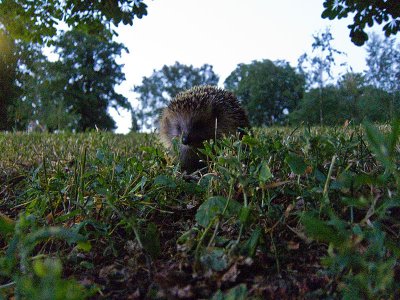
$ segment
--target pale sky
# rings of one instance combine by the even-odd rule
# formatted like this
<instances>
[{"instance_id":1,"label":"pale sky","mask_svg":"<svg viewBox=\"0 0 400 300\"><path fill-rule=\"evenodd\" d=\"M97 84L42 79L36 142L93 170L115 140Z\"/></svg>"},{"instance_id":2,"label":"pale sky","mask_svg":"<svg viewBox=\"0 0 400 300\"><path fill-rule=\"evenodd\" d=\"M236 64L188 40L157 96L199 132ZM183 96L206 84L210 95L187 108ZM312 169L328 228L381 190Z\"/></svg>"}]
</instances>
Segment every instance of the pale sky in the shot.
<instances>
[{"instance_id":1,"label":"pale sky","mask_svg":"<svg viewBox=\"0 0 400 300\"><path fill-rule=\"evenodd\" d=\"M295 68L298 58L305 52L311 53L312 35L329 27L334 38L333 45L336 49L347 53L346 62L357 72L365 71L365 48L356 46L351 42L347 25L352 22L352 18L331 21L321 18L323 0L200 0L146 0L149 14L141 19L135 19L133 26L120 26L117 30L120 36L115 39L129 48L129 53L124 53L118 62L123 63L126 80L117 90L128 98L134 107L137 103L136 96L131 90L135 85L140 85L143 77L149 76L164 65L171 65L177 62L198 67L206 63L212 65L215 73L220 77L220 86L239 63L249 63L254 60L268 59L273 60L286 60ZM110 111L118 125L117 133L127 133L131 124L130 113L120 110L122 116Z\"/></svg>"}]
</instances>

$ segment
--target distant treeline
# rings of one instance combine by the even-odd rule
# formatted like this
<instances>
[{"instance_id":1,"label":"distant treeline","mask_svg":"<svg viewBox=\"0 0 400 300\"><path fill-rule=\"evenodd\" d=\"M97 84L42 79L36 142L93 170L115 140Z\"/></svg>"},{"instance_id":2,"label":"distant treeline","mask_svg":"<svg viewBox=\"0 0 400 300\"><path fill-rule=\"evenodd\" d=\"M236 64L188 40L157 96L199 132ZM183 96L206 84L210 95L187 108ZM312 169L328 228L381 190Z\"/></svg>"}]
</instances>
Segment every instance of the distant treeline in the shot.
<instances>
[{"instance_id":1,"label":"distant treeline","mask_svg":"<svg viewBox=\"0 0 400 300\"><path fill-rule=\"evenodd\" d=\"M373 34L366 46L367 54L366 60L367 70L363 73L354 73L349 65L341 62L345 54L331 46L332 36L328 29L314 36L312 55L306 54L302 55L296 68L290 66L288 62L267 60L255 61L249 64L239 64L224 82L224 87L234 92L248 112L252 126L269 126L275 124L284 125L301 123L327 125L343 124L346 120L358 123L365 119L378 122L387 122L400 111L400 49L393 39L382 39ZM217 85L219 78L208 64L199 68L183 65L177 62L171 66L165 66L148 77L143 78L142 84L133 89L139 96L139 106L133 113L133 128L155 128L160 110L167 105L171 98L182 90L201 84ZM343 71L336 79L333 73L333 68Z\"/></svg>"},{"instance_id":2,"label":"distant treeline","mask_svg":"<svg viewBox=\"0 0 400 300\"><path fill-rule=\"evenodd\" d=\"M93 1L74 0L57 2L49 1L11 0L0 2L0 130L24 130L28 128L46 129L50 131L61 130L83 131L95 128L111 130L117 126L108 112L109 108L123 108L132 111L132 130L155 128L160 110L177 92L198 84L216 84L220 81L210 64L197 68L176 63L172 66L165 66L149 77L144 77L141 85L132 88L138 94L139 106L133 109L127 98L115 91L115 86L126 80L121 66L115 59L128 49L112 40L118 35L115 29L119 24L132 25L134 20L147 15L147 0ZM383 40L375 36L370 39L364 28L379 24L386 37L395 36L400 30L399 7L396 1L377 1L323 0L321 4L322 18L333 20L355 15L349 26L351 42L359 46L367 43L367 69L365 73L354 74L349 65L339 78L332 75L332 69L342 53L331 46L332 35L328 30L315 35L310 56L305 54L300 57L298 65L294 68L284 61L255 61L250 64L239 64L225 81L225 88L234 91L248 111L252 124L258 126L304 122L315 124L337 124L349 119L356 123L364 119L383 122L397 114L399 98L400 51L393 38ZM43 53L43 44L54 46L55 62L49 60ZM59 29L60 24L67 25L70 31L64 32Z\"/></svg>"},{"instance_id":3,"label":"distant treeline","mask_svg":"<svg viewBox=\"0 0 400 300\"><path fill-rule=\"evenodd\" d=\"M100 35L94 36L75 30L62 33L53 43L59 60L52 62L42 53L42 48L39 44L13 40L6 32L0 30L0 130L26 130L29 124L38 123L49 131L62 130L84 131L95 128L112 131L117 125L108 113L108 107L129 109L132 114L132 131L156 128L160 112L177 93L196 85L208 84L217 85L220 79L210 64L196 67L179 63L156 70L148 77L144 77L141 84L132 88L140 104L133 109L126 97L115 92L115 87L125 79L121 64L116 63L116 59L126 48L122 45L111 41L108 31ZM344 54L330 45L333 38L328 29L315 35L311 53L302 55L296 67L291 66L285 61L272 61L267 59L246 64L239 64L224 81L224 87L234 92L247 111L253 126L287 125L302 123L328 125L341 124L347 120L357 124L365 119L378 122L386 122L399 113L400 107L400 48L394 39L383 39L373 34L366 45L367 54L366 61L367 69L362 73L354 73L349 65L343 63ZM333 75L334 71L340 70L340 75Z\"/></svg>"}]
</instances>

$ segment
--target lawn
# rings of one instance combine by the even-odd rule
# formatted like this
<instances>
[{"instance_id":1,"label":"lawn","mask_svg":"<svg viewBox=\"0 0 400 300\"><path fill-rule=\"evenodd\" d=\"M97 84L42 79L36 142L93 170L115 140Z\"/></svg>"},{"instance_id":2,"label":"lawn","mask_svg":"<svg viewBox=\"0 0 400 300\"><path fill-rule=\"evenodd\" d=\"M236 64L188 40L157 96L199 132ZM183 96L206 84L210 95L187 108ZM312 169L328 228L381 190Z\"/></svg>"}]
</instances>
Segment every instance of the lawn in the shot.
<instances>
[{"instance_id":1,"label":"lawn","mask_svg":"<svg viewBox=\"0 0 400 300\"><path fill-rule=\"evenodd\" d=\"M79 134L0 133L0 298L45 299L143 299L189 299L198 298L231 299L347 298L384 299L400 297L399 187L400 183L398 138L400 134L399 122L391 126L352 126L332 128L313 127L256 129L239 140L232 137L205 144L203 151L207 156L207 168L192 175L181 174L172 154L168 154L153 134L118 135L102 132Z\"/></svg>"}]
</instances>

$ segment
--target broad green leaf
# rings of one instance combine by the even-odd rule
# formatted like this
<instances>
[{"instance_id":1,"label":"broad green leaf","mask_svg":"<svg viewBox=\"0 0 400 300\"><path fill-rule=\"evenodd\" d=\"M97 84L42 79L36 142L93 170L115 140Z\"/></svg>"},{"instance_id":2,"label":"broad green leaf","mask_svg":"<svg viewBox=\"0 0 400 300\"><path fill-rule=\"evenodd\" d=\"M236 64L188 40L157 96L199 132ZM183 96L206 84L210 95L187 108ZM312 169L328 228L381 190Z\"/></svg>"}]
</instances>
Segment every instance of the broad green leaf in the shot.
<instances>
[{"instance_id":1,"label":"broad green leaf","mask_svg":"<svg viewBox=\"0 0 400 300\"><path fill-rule=\"evenodd\" d=\"M241 164L238 158L236 157L226 157L222 156L218 158L218 163L222 165L226 165L231 168L235 168L239 169Z\"/></svg>"},{"instance_id":2,"label":"broad green leaf","mask_svg":"<svg viewBox=\"0 0 400 300\"><path fill-rule=\"evenodd\" d=\"M46 228L41 228L27 235L24 240L24 252L28 253L40 242L46 240L50 238L55 238L59 239L64 240L69 243L87 242L87 238L81 235L70 229L63 228L59 227L48 227Z\"/></svg>"},{"instance_id":3,"label":"broad green leaf","mask_svg":"<svg viewBox=\"0 0 400 300\"><path fill-rule=\"evenodd\" d=\"M342 203L346 205L351 206L358 208L365 208L369 206L370 205L370 201L368 201L364 196L356 198L348 197L343 197L341 200Z\"/></svg>"},{"instance_id":4,"label":"broad green leaf","mask_svg":"<svg viewBox=\"0 0 400 300\"><path fill-rule=\"evenodd\" d=\"M265 182L274 176L272 174L269 167L268 166L266 161L263 161L259 166L259 181L264 183Z\"/></svg>"},{"instance_id":5,"label":"broad green leaf","mask_svg":"<svg viewBox=\"0 0 400 300\"><path fill-rule=\"evenodd\" d=\"M303 159L299 156L293 154L289 154L285 157L285 161L289 166L292 172L296 174L296 175L300 175L304 174L307 168L307 166Z\"/></svg>"},{"instance_id":6,"label":"broad green leaf","mask_svg":"<svg viewBox=\"0 0 400 300\"><path fill-rule=\"evenodd\" d=\"M218 215L221 215L223 212L227 203L227 199L221 196L214 196L205 201L198 209L195 217L198 224L206 228L212 220ZM230 200L226 212L227 216L237 215L241 209L241 205L237 202L233 200Z\"/></svg>"},{"instance_id":7,"label":"broad green leaf","mask_svg":"<svg viewBox=\"0 0 400 300\"><path fill-rule=\"evenodd\" d=\"M364 125L369 146L374 154L375 154L378 160L387 168L391 170L396 167L391 159L390 152L384 136L376 127L368 122L365 122Z\"/></svg>"},{"instance_id":8,"label":"broad green leaf","mask_svg":"<svg viewBox=\"0 0 400 300\"><path fill-rule=\"evenodd\" d=\"M328 243L332 243L337 246L342 242L342 238L338 234L337 230L335 230L333 226L328 225L326 221L321 220L313 216L309 213L304 213L301 219L302 223L305 227L306 232L311 238Z\"/></svg>"},{"instance_id":9,"label":"broad green leaf","mask_svg":"<svg viewBox=\"0 0 400 300\"><path fill-rule=\"evenodd\" d=\"M246 135L242 138L242 143L247 145L250 146L255 146L259 144L259 142L256 138Z\"/></svg>"},{"instance_id":10,"label":"broad green leaf","mask_svg":"<svg viewBox=\"0 0 400 300\"><path fill-rule=\"evenodd\" d=\"M244 225L247 223L248 223L249 218L251 210L249 207L242 207L239 214L239 218L240 222Z\"/></svg>"},{"instance_id":11,"label":"broad green leaf","mask_svg":"<svg viewBox=\"0 0 400 300\"><path fill-rule=\"evenodd\" d=\"M206 267L211 269L215 271L221 271L227 268L228 264L227 258L225 254L223 249L212 249L211 251L206 253L200 257L200 260L202 264Z\"/></svg>"},{"instance_id":12,"label":"broad green leaf","mask_svg":"<svg viewBox=\"0 0 400 300\"><path fill-rule=\"evenodd\" d=\"M215 293L211 299L214 300L243 300L247 299L248 294L248 290L247 289L246 284L241 284L229 290L229 291L224 294L221 290L219 290Z\"/></svg>"},{"instance_id":13,"label":"broad green leaf","mask_svg":"<svg viewBox=\"0 0 400 300\"><path fill-rule=\"evenodd\" d=\"M38 260L34 261L33 266L33 268L36 274L37 275L42 278L47 277L48 277L50 273L51 275L55 277L59 277L61 276L62 268L61 262L57 259L52 259L48 258L43 261L42 260Z\"/></svg>"},{"instance_id":14,"label":"broad green leaf","mask_svg":"<svg viewBox=\"0 0 400 300\"><path fill-rule=\"evenodd\" d=\"M105 160L105 155L103 150L99 149L96 151L96 158L102 162L106 161Z\"/></svg>"},{"instance_id":15,"label":"broad green leaf","mask_svg":"<svg viewBox=\"0 0 400 300\"><path fill-rule=\"evenodd\" d=\"M86 252L89 252L90 251L92 247L90 242L88 241L84 242L78 242L77 245L78 248Z\"/></svg>"},{"instance_id":16,"label":"broad green leaf","mask_svg":"<svg viewBox=\"0 0 400 300\"><path fill-rule=\"evenodd\" d=\"M242 253L251 257L254 256L256 250L261 236L262 232L260 227L257 227L252 233L250 237L245 243L242 248Z\"/></svg>"},{"instance_id":17,"label":"broad green leaf","mask_svg":"<svg viewBox=\"0 0 400 300\"><path fill-rule=\"evenodd\" d=\"M169 177L165 175L158 175L154 180L154 184L159 186L163 186L171 189L175 189L177 186L173 178Z\"/></svg>"},{"instance_id":18,"label":"broad green leaf","mask_svg":"<svg viewBox=\"0 0 400 300\"><path fill-rule=\"evenodd\" d=\"M393 154L396 149L396 146L400 136L400 119L397 119L397 118L392 121L391 131L388 138L388 145L390 153Z\"/></svg>"}]
</instances>

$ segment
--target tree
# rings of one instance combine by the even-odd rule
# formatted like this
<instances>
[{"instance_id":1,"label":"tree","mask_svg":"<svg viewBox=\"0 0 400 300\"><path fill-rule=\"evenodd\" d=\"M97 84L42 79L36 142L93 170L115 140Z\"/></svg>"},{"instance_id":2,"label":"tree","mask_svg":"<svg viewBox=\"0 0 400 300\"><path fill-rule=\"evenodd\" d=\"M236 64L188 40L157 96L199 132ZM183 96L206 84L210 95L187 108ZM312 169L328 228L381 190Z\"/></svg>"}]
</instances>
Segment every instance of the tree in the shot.
<instances>
[{"instance_id":1,"label":"tree","mask_svg":"<svg viewBox=\"0 0 400 300\"><path fill-rule=\"evenodd\" d=\"M128 100L114 90L115 85L121 83L125 78L120 65L115 62L115 58L127 49L120 44L108 41L104 39L77 31L69 31L61 35L55 43L56 52L59 56L59 61L49 62L42 52L42 47L38 44L23 42L19 41L15 43L14 55L17 59L17 76L6 82L13 82L19 88L19 96L8 104L9 119L13 121L13 127L18 130L26 129L28 122L37 120L51 131L65 129L83 131L89 128L99 128L109 130L115 128L115 122L107 112L108 107L132 109ZM11 72L2 72L3 75Z\"/></svg>"},{"instance_id":2,"label":"tree","mask_svg":"<svg viewBox=\"0 0 400 300\"><path fill-rule=\"evenodd\" d=\"M112 24L118 26L120 23L132 25L134 17L140 18L147 14L147 7L142 0L99 1L89 1L71 0L59 1L37 0L33 1L27 0L5 0L0 2L0 24L3 24L13 38L42 43L50 40L50 38L56 35L58 25L63 22L70 27L77 29L86 33L96 35L102 32Z\"/></svg>"},{"instance_id":3,"label":"tree","mask_svg":"<svg viewBox=\"0 0 400 300\"><path fill-rule=\"evenodd\" d=\"M261 61L254 61L249 64L239 64L236 68L227 78L224 84L226 89L230 90L235 93L239 100L248 112L250 122L255 126L270 125L276 123L282 123L286 118L287 113L295 109L302 96L304 89L304 77L296 73L294 69L287 62L281 61L273 62L269 60L263 60Z\"/></svg>"},{"instance_id":4,"label":"tree","mask_svg":"<svg viewBox=\"0 0 400 300\"><path fill-rule=\"evenodd\" d=\"M368 35L364 30L366 26L372 27L375 22L379 24L384 24L383 28L382 28L386 36L395 35L400 29L400 6L398 0L329 0L325 0L324 5L323 3L325 9L322 14L322 18L328 18L332 20L336 18L340 19L348 17L349 13L354 13L353 24L349 25L351 41L355 44L361 47L368 39Z\"/></svg>"},{"instance_id":5,"label":"tree","mask_svg":"<svg viewBox=\"0 0 400 300\"><path fill-rule=\"evenodd\" d=\"M160 70L154 70L152 75L149 77L143 77L142 84L133 88L133 91L139 94L139 98L140 106L136 114L140 127L149 129L153 127L157 121L162 109L168 104L170 100L180 92L198 85L218 85L219 77L215 74L211 65L205 64L199 68L196 68L191 65L188 66L177 62L171 66L164 65Z\"/></svg>"},{"instance_id":6,"label":"tree","mask_svg":"<svg viewBox=\"0 0 400 300\"><path fill-rule=\"evenodd\" d=\"M391 111L393 96L387 92L381 89L371 86L366 86L363 90L360 100L359 110L360 114L363 119L367 119L372 122L377 122L382 123L391 121Z\"/></svg>"},{"instance_id":7,"label":"tree","mask_svg":"<svg viewBox=\"0 0 400 300\"><path fill-rule=\"evenodd\" d=\"M134 110L131 110L131 126L130 131L133 132L138 132L140 129L139 123L138 121L140 117Z\"/></svg>"},{"instance_id":8,"label":"tree","mask_svg":"<svg viewBox=\"0 0 400 300\"><path fill-rule=\"evenodd\" d=\"M339 80L336 85L330 84L322 89L314 88L306 92L297 109L289 115L291 123L296 124L303 122L313 125L319 124L319 100L321 94L324 101L324 125L341 125L347 120L351 120L354 124L359 124L365 119L375 122L386 122L390 120L390 115L389 111L391 99L391 95L387 92L381 89L366 84L365 78L362 74L349 72L342 76Z\"/></svg>"},{"instance_id":9,"label":"tree","mask_svg":"<svg viewBox=\"0 0 400 300\"><path fill-rule=\"evenodd\" d=\"M63 33L55 43L56 51L60 59L52 65L52 79L49 83L49 90L53 93L51 99L57 104L55 108L65 107L69 112L79 117L75 128L79 131L84 131L89 128L95 128L95 126L102 129L109 130L115 128L115 122L106 110L110 107L117 109L120 107L130 110L131 108L130 104L125 97L115 92L114 87L125 79L125 75L122 71L122 65L116 63L115 58L120 55L123 50L128 51L125 47L119 43L107 41L80 31L73 30Z\"/></svg>"},{"instance_id":10,"label":"tree","mask_svg":"<svg viewBox=\"0 0 400 300\"><path fill-rule=\"evenodd\" d=\"M349 119L353 120L354 122L359 123L363 118L360 105L362 100L362 97L364 92L365 80L363 75L359 73L348 72L342 76L338 83L338 87L342 96L340 100L338 100L344 103L342 105L345 111L349 112Z\"/></svg>"},{"instance_id":11,"label":"tree","mask_svg":"<svg viewBox=\"0 0 400 300\"><path fill-rule=\"evenodd\" d=\"M51 83L56 80L56 77L59 72L53 68L54 64L48 61L47 57L42 52L42 47L38 44L19 41L13 42L12 53L7 56L13 57L14 64L8 69L1 72L2 77L1 84L12 88L7 91L6 99L11 100L5 103L6 107L7 117L2 117L1 121L5 122L7 118L7 129L21 130L25 130L30 122L38 120L40 124L45 125L51 130L68 128L73 123L72 119L73 115L69 114L62 102L62 88L57 88ZM3 57L8 51L0 51Z\"/></svg>"},{"instance_id":12,"label":"tree","mask_svg":"<svg viewBox=\"0 0 400 300\"><path fill-rule=\"evenodd\" d=\"M15 55L17 60L15 84L19 87L19 93L17 98L13 102L8 104L9 119L14 130L25 130L29 122L37 119L37 115L35 110L39 107L39 103L37 95L41 86L41 79L36 75L43 72L41 67L48 59L42 54L40 45L18 41L15 44ZM45 75L41 77L47 77Z\"/></svg>"},{"instance_id":13,"label":"tree","mask_svg":"<svg viewBox=\"0 0 400 300\"><path fill-rule=\"evenodd\" d=\"M328 27L324 32L314 35L313 34L314 41L312 45L312 51L315 55L310 56L305 53L300 57L298 66L299 72L305 76L307 80L307 86L313 88L317 87L320 92L318 107L319 107L320 125L324 125L324 98L322 94L322 91L328 82L333 79L332 66L336 64L335 56L344 54L344 53L334 48L331 44L333 37Z\"/></svg>"},{"instance_id":14,"label":"tree","mask_svg":"<svg viewBox=\"0 0 400 300\"><path fill-rule=\"evenodd\" d=\"M8 106L16 101L18 94L18 88L16 84L17 74L17 70L18 58L16 54L15 45L14 41L5 31L0 29L0 130L5 130L9 128Z\"/></svg>"},{"instance_id":15,"label":"tree","mask_svg":"<svg viewBox=\"0 0 400 300\"><path fill-rule=\"evenodd\" d=\"M289 115L290 122L296 124L302 122L312 125L316 125L320 124L320 114L319 103L321 96L324 100L324 124L327 125L343 124L344 121L350 119L350 112L347 108L343 100L341 92L337 87L331 84L322 88L313 88L306 92L297 109Z\"/></svg>"},{"instance_id":16,"label":"tree","mask_svg":"<svg viewBox=\"0 0 400 300\"><path fill-rule=\"evenodd\" d=\"M366 74L367 82L376 88L381 89L392 95L392 99L390 107L390 114L392 118L398 105L398 100L400 92L400 46L395 44L395 39L391 39L387 38L383 40L376 35L373 35L371 39L367 44L367 56L366 61L368 69L367 69Z\"/></svg>"},{"instance_id":17,"label":"tree","mask_svg":"<svg viewBox=\"0 0 400 300\"><path fill-rule=\"evenodd\" d=\"M1 70L0 75L1 94L0 98L1 108L1 114L0 121L2 130L6 129L25 130L29 122L35 120L39 119L38 110L43 104L43 97L48 91L44 85L44 81L48 80L49 75L46 70L48 62L46 57L42 53L42 49L38 44L15 41L3 30L0 33L1 36L0 41L0 66ZM52 109L47 104L46 109Z\"/></svg>"},{"instance_id":18,"label":"tree","mask_svg":"<svg viewBox=\"0 0 400 300\"><path fill-rule=\"evenodd\" d=\"M395 44L395 39L386 38L384 40L377 35L373 34L370 41L368 42L366 47L367 53L366 63L368 68L366 72L366 76L369 83L374 86L385 90L389 92L393 92L400 89L400 51L399 46Z\"/></svg>"}]
</instances>

